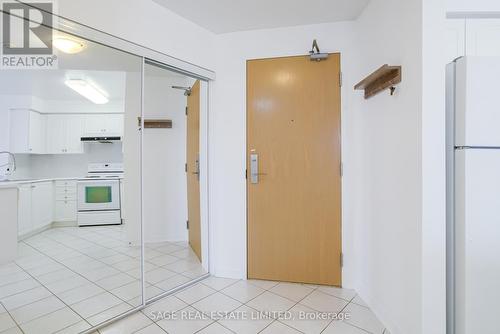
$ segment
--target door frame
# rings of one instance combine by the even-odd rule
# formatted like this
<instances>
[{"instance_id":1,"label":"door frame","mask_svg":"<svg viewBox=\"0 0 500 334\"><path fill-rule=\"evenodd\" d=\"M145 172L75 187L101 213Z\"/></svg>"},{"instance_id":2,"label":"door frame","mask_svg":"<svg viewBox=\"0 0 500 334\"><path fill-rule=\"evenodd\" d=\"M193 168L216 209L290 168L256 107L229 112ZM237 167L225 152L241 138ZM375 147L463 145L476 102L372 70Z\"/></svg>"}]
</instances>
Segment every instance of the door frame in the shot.
<instances>
[{"instance_id":1,"label":"door frame","mask_svg":"<svg viewBox=\"0 0 500 334\"><path fill-rule=\"evenodd\" d=\"M249 112L247 103L248 101L248 88L247 84L248 76L248 62L254 60L278 59L285 58L305 56L309 56L309 54L298 54L294 55L288 55L275 57L255 58L246 59L245 64L245 144L245 206L246 204L245 212L246 218L245 232L246 236L245 259L245 273L246 279L249 279L248 274L248 259L249 255L248 246L249 210L249 200L248 191L249 193L248 172L247 167L249 163L248 140ZM343 235L344 227L344 221L343 217L344 209L344 202L343 163L343 134L342 130L343 126L343 108L342 99L343 95L342 66L342 53L340 51L328 53L330 55L338 55L340 59L339 69L340 71L340 85L339 89L340 103L340 126L339 130L340 148L340 159L341 165L339 166L340 170L340 208L341 212L340 217L340 246L342 254L340 270L341 274L341 286L343 286L344 279L343 275L344 249Z\"/></svg>"}]
</instances>

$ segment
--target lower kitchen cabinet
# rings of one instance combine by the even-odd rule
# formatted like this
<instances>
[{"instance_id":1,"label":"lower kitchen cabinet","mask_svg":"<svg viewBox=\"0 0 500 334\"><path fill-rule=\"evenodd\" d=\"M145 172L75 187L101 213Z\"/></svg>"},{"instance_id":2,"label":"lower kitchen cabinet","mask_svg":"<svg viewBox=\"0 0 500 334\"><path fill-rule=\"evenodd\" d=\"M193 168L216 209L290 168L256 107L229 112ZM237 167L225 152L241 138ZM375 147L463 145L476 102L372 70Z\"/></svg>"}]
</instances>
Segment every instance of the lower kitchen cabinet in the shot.
<instances>
[{"instance_id":1,"label":"lower kitchen cabinet","mask_svg":"<svg viewBox=\"0 0 500 334\"><path fill-rule=\"evenodd\" d=\"M77 210L76 201L58 200L56 200L55 205L55 214L54 221L57 222L73 222L77 221Z\"/></svg>"},{"instance_id":2,"label":"lower kitchen cabinet","mask_svg":"<svg viewBox=\"0 0 500 334\"><path fill-rule=\"evenodd\" d=\"M77 185L76 181L67 180L63 181L55 181L55 211L54 222L77 222L77 202L76 197Z\"/></svg>"},{"instance_id":3,"label":"lower kitchen cabinet","mask_svg":"<svg viewBox=\"0 0 500 334\"><path fill-rule=\"evenodd\" d=\"M41 182L19 185L18 222L18 236L25 236L30 234L30 233L38 231L50 225L53 221L54 217L53 202L54 198L53 193L53 184L52 180L47 182Z\"/></svg>"},{"instance_id":4,"label":"lower kitchen cabinet","mask_svg":"<svg viewBox=\"0 0 500 334\"><path fill-rule=\"evenodd\" d=\"M32 206L32 195L31 184L26 184L19 186L18 208L18 232L19 236L25 235L33 230L32 215L31 204Z\"/></svg>"}]
</instances>

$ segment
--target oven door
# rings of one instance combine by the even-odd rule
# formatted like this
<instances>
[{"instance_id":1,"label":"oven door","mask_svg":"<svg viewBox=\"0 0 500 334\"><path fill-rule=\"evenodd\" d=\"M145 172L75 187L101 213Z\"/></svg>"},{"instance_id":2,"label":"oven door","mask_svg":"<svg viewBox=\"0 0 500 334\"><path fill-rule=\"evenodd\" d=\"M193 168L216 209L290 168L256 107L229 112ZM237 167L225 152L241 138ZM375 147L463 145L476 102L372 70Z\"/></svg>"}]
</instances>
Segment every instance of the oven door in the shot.
<instances>
[{"instance_id":1,"label":"oven door","mask_svg":"<svg viewBox=\"0 0 500 334\"><path fill-rule=\"evenodd\" d=\"M78 211L93 211L116 210L120 210L120 201L119 180L107 180L99 181L93 180L91 181L78 181Z\"/></svg>"}]
</instances>

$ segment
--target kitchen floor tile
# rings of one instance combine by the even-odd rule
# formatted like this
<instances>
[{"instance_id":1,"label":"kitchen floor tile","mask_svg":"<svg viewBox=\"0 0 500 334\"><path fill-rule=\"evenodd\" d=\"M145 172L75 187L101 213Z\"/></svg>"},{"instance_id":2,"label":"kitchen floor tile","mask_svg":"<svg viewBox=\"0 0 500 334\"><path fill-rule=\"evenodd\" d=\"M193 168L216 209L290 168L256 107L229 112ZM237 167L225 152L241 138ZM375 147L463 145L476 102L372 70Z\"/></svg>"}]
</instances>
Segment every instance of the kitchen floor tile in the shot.
<instances>
[{"instance_id":1,"label":"kitchen floor tile","mask_svg":"<svg viewBox=\"0 0 500 334\"><path fill-rule=\"evenodd\" d=\"M178 274L174 272L167 269L161 268L157 268L150 271L147 271L145 275L145 279L148 283L153 284L155 284L177 275Z\"/></svg>"},{"instance_id":2,"label":"kitchen floor tile","mask_svg":"<svg viewBox=\"0 0 500 334\"><path fill-rule=\"evenodd\" d=\"M176 297L182 300L188 304L192 304L216 292L217 291L207 286L200 283L199 283L182 291L177 293Z\"/></svg>"},{"instance_id":3,"label":"kitchen floor tile","mask_svg":"<svg viewBox=\"0 0 500 334\"><path fill-rule=\"evenodd\" d=\"M79 321L81 322L76 323L56 332L55 334L78 334L92 327L88 322L84 321Z\"/></svg>"},{"instance_id":4,"label":"kitchen floor tile","mask_svg":"<svg viewBox=\"0 0 500 334\"><path fill-rule=\"evenodd\" d=\"M6 312L2 312L4 313L0 313L0 332L2 332L12 328L17 327L16 323L14 321L11 316Z\"/></svg>"},{"instance_id":5,"label":"kitchen floor tile","mask_svg":"<svg viewBox=\"0 0 500 334\"><path fill-rule=\"evenodd\" d=\"M134 333L137 334L166 334L167 332L165 331L160 327L156 324L152 324Z\"/></svg>"},{"instance_id":6,"label":"kitchen floor tile","mask_svg":"<svg viewBox=\"0 0 500 334\"><path fill-rule=\"evenodd\" d=\"M271 325L267 327L262 331L259 333L264 334L298 334L302 333L284 324L277 321L276 321L271 324Z\"/></svg>"},{"instance_id":7,"label":"kitchen floor tile","mask_svg":"<svg viewBox=\"0 0 500 334\"><path fill-rule=\"evenodd\" d=\"M53 294L42 286L40 286L33 289L24 291L20 293L3 298L0 301L5 307L8 310L12 310L48 297Z\"/></svg>"},{"instance_id":8,"label":"kitchen floor tile","mask_svg":"<svg viewBox=\"0 0 500 334\"><path fill-rule=\"evenodd\" d=\"M210 315L216 312L229 312L236 309L242 305L241 303L221 293L217 292L217 293L211 295L191 305L198 310L208 315Z\"/></svg>"},{"instance_id":9,"label":"kitchen floor tile","mask_svg":"<svg viewBox=\"0 0 500 334\"><path fill-rule=\"evenodd\" d=\"M247 305L253 308L263 312L282 312L288 310L295 305L295 302L286 298L277 295L267 291L247 303Z\"/></svg>"},{"instance_id":10,"label":"kitchen floor tile","mask_svg":"<svg viewBox=\"0 0 500 334\"><path fill-rule=\"evenodd\" d=\"M245 281L240 281L220 291L223 292L222 293L243 303L245 303L265 292L265 290L260 288Z\"/></svg>"},{"instance_id":11,"label":"kitchen floor tile","mask_svg":"<svg viewBox=\"0 0 500 334\"><path fill-rule=\"evenodd\" d=\"M213 289L217 290L221 290L228 287L229 286L234 284L240 280L211 276L206 279L204 279L201 283L210 287Z\"/></svg>"},{"instance_id":12,"label":"kitchen floor tile","mask_svg":"<svg viewBox=\"0 0 500 334\"><path fill-rule=\"evenodd\" d=\"M188 306L186 303L174 296L170 296L163 298L156 302L150 305L141 311L147 316L147 317L154 321L161 320L161 315L168 313L172 313L180 310Z\"/></svg>"},{"instance_id":13,"label":"kitchen floor tile","mask_svg":"<svg viewBox=\"0 0 500 334\"><path fill-rule=\"evenodd\" d=\"M87 318L86 316L86 320L93 326L95 326L102 323L103 322L115 317L121 315L126 312L134 308L133 307L127 303L122 302L122 303L116 305L102 311L94 315Z\"/></svg>"},{"instance_id":14,"label":"kitchen floor tile","mask_svg":"<svg viewBox=\"0 0 500 334\"><path fill-rule=\"evenodd\" d=\"M0 299L3 299L5 297L14 295L20 293L24 291L30 290L36 287L40 286L40 284L35 280L30 278L25 280L5 285L0 287Z\"/></svg>"},{"instance_id":15,"label":"kitchen floor tile","mask_svg":"<svg viewBox=\"0 0 500 334\"><path fill-rule=\"evenodd\" d=\"M352 303L354 303L361 306L365 307L369 307L359 295L357 295L353 298L355 299L352 299Z\"/></svg>"},{"instance_id":16,"label":"kitchen floor tile","mask_svg":"<svg viewBox=\"0 0 500 334\"><path fill-rule=\"evenodd\" d=\"M315 290L307 286L301 284L291 283L280 283L269 289L269 291L297 302L303 299L309 294Z\"/></svg>"},{"instance_id":17,"label":"kitchen floor tile","mask_svg":"<svg viewBox=\"0 0 500 334\"><path fill-rule=\"evenodd\" d=\"M322 286L317 289L320 291L345 300L350 301L356 296L356 292L353 290L340 288L336 287Z\"/></svg>"},{"instance_id":18,"label":"kitchen floor tile","mask_svg":"<svg viewBox=\"0 0 500 334\"><path fill-rule=\"evenodd\" d=\"M18 324L23 324L41 316L51 313L62 308L66 307L66 305L53 295L44 299L26 305L11 311L10 312L11 315L15 320Z\"/></svg>"},{"instance_id":19,"label":"kitchen floor tile","mask_svg":"<svg viewBox=\"0 0 500 334\"><path fill-rule=\"evenodd\" d=\"M130 276L124 273L118 273L115 274L97 281L96 280L95 284L109 291L130 283L137 281L137 279Z\"/></svg>"},{"instance_id":20,"label":"kitchen floor tile","mask_svg":"<svg viewBox=\"0 0 500 334\"><path fill-rule=\"evenodd\" d=\"M132 299L141 295L142 293L142 283L137 280L135 281L127 284L117 288L110 291L111 293L124 301L126 301Z\"/></svg>"},{"instance_id":21,"label":"kitchen floor tile","mask_svg":"<svg viewBox=\"0 0 500 334\"><path fill-rule=\"evenodd\" d=\"M80 316L79 316L68 307L66 307L46 315L35 319L24 324L20 324L21 328L25 334L53 333L61 330L67 327L75 324L83 320Z\"/></svg>"},{"instance_id":22,"label":"kitchen floor tile","mask_svg":"<svg viewBox=\"0 0 500 334\"><path fill-rule=\"evenodd\" d=\"M376 334L382 334L385 328L372 311L368 308L356 304L350 303L346 308L344 312L350 314L350 318L345 320L346 323L350 324L363 329L369 332Z\"/></svg>"},{"instance_id":23,"label":"kitchen floor tile","mask_svg":"<svg viewBox=\"0 0 500 334\"><path fill-rule=\"evenodd\" d=\"M274 281L260 280L256 280L252 279L251 280L247 280L247 282L254 285L266 290L268 290L277 285L280 282Z\"/></svg>"},{"instance_id":24,"label":"kitchen floor tile","mask_svg":"<svg viewBox=\"0 0 500 334\"><path fill-rule=\"evenodd\" d=\"M369 334L366 331L348 324L344 321L334 321L329 324L329 325L323 332L322 334Z\"/></svg>"},{"instance_id":25,"label":"kitchen floor tile","mask_svg":"<svg viewBox=\"0 0 500 334\"><path fill-rule=\"evenodd\" d=\"M328 325L332 320L328 313L321 313L299 304L296 304L290 311L293 319L284 319L280 321L290 327L294 328L303 333L308 334L318 334L322 332Z\"/></svg>"},{"instance_id":26,"label":"kitchen floor tile","mask_svg":"<svg viewBox=\"0 0 500 334\"><path fill-rule=\"evenodd\" d=\"M233 333L233 332L219 324L220 323L212 323L212 324L198 332L196 333L203 334L229 334Z\"/></svg>"},{"instance_id":27,"label":"kitchen floor tile","mask_svg":"<svg viewBox=\"0 0 500 334\"><path fill-rule=\"evenodd\" d=\"M143 315L142 313L138 312L114 323L99 330L100 334L129 334L133 333L150 325L153 323L150 319Z\"/></svg>"},{"instance_id":28,"label":"kitchen floor tile","mask_svg":"<svg viewBox=\"0 0 500 334\"><path fill-rule=\"evenodd\" d=\"M190 281L191 279L187 277L181 275L177 275L168 279L155 284L158 287L164 291L168 291L181 285Z\"/></svg>"},{"instance_id":29,"label":"kitchen floor tile","mask_svg":"<svg viewBox=\"0 0 500 334\"><path fill-rule=\"evenodd\" d=\"M163 319L157 322L157 325L169 333L182 334L189 334L197 332L213 323L213 322L208 316L201 314L201 312L191 307L188 307L183 309L172 314L172 318Z\"/></svg>"},{"instance_id":30,"label":"kitchen floor tile","mask_svg":"<svg viewBox=\"0 0 500 334\"><path fill-rule=\"evenodd\" d=\"M348 302L340 298L335 297L316 290L309 295L307 297L300 301L300 304L304 305L314 310L322 312L340 312L348 303Z\"/></svg>"},{"instance_id":31,"label":"kitchen floor tile","mask_svg":"<svg viewBox=\"0 0 500 334\"><path fill-rule=\"evenodd\" d=\"M71 308L75 310L79 315L86 319L92 316L108 309L112 307L122 303L120 299L108 292L105 292L72 305L71 304Z\"/></svg>"},{"instance_id":32,"label":"kitchen floor tile","mask_svg":"<svg viewBox=\"0 0 500 334\"><path fill-rule=\"evenodd\" d=\"M56 295L65 303L71 305L105 292L103 289L92 283L90 283L61 293Z\"/></svg>"},{"instance_id":33,"label":"kitchen floor tile","mask_svg":"<svg viewBox=\"0 0 500 334\"><path fill-rule=\"evenodd\" d=\"M243 305L243 306L235 310L235 318L229 318L223 319L219 321L220 324L236 333L241 334L254 334L258 333L273 322L275 320L268 317L263 316L260 312L251 308L247 306Z\"/></svg>"}]
</instances>

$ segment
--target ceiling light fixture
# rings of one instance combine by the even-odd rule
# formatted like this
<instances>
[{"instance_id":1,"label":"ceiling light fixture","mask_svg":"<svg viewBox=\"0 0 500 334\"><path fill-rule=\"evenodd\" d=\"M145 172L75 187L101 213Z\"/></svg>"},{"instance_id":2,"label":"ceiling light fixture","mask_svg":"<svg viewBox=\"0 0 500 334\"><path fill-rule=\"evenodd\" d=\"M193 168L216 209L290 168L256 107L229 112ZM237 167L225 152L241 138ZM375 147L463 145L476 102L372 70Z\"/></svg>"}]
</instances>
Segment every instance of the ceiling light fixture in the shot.
<instances>
[{"instance_id":1,"label":"ceiling light fixture","mask_svg":"<svg viewBox=\"0 0 500 334\"><path fill-rule=\"evenodd\" d=\"M91 83L85 80L81 79L69 79L65 81L66 85L84 97L96 104L105 104L109 102L107 93L102 90Z\"/></svg>"},{"instance_id":2,"label":"ceiling light fixture","mask_svg":"<svg viewBox=\"0 0 500 334\"><path fill-rule=\"evenodd\" d=\"M57 48L59 50L65 53L70 54L75 54L80 52L85 48L85 44L82 42L78 40L72 38L66 37L56 37L53 41L53 46Z\"/></svg>"}]
</instances>

